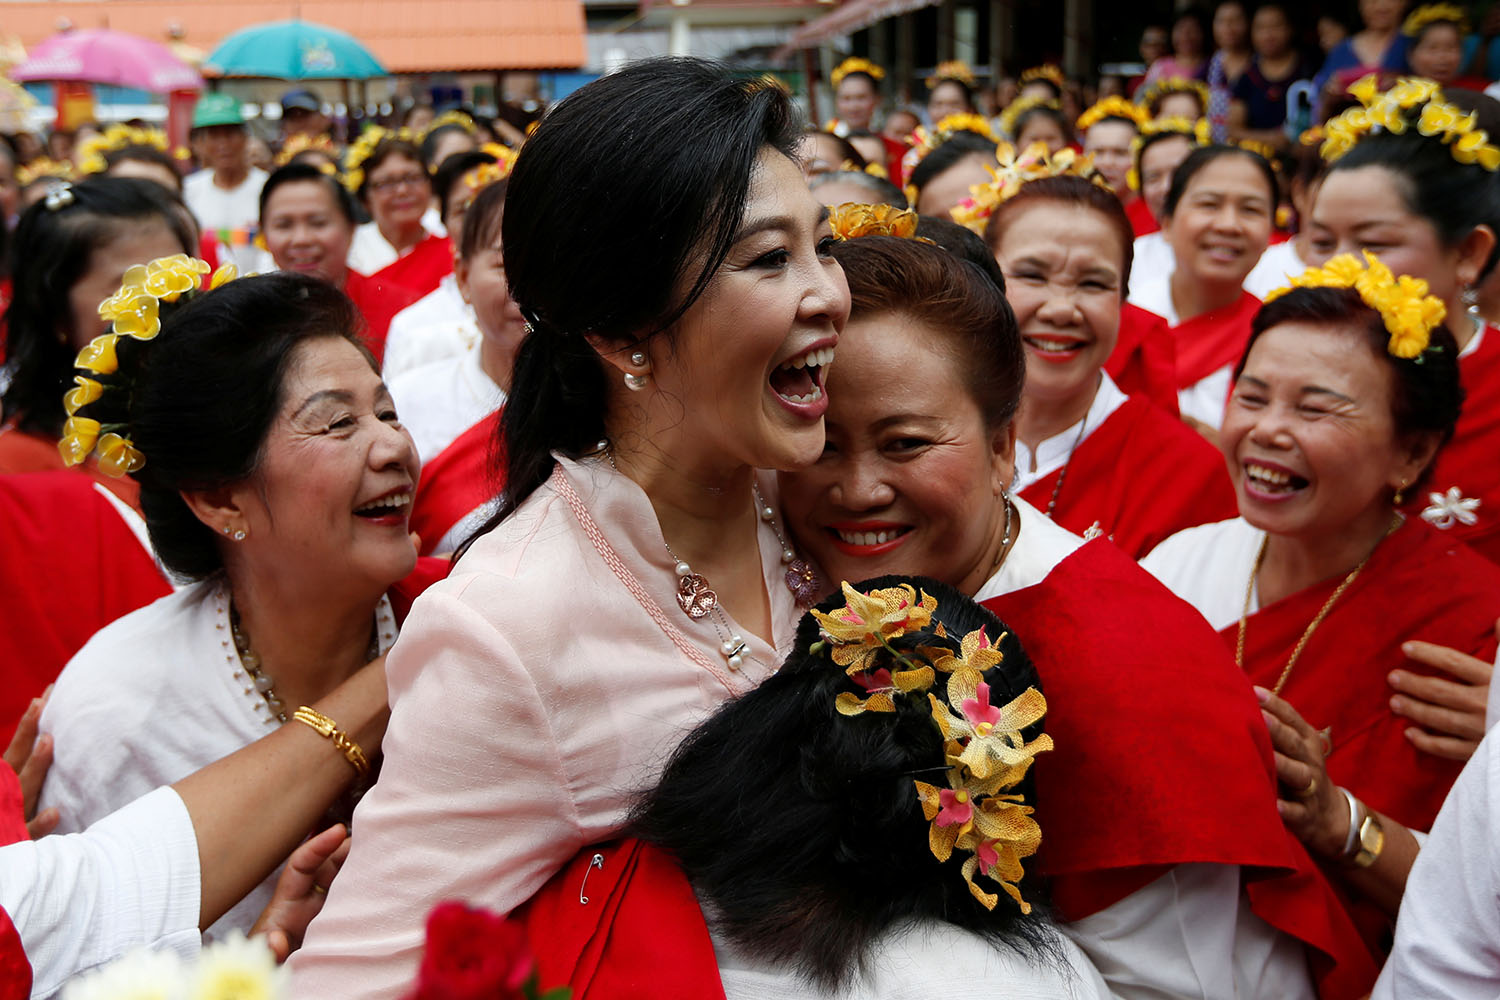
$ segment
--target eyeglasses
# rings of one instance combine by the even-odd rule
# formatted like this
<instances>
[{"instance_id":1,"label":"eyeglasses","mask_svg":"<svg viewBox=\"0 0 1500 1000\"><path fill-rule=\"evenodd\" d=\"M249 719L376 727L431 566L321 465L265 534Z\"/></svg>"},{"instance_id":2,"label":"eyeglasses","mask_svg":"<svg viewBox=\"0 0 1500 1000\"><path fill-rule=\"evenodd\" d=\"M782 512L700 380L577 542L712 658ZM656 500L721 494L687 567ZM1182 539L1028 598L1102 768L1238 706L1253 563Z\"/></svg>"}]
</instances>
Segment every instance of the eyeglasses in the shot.
<instances>
[{"instance_id":1,"label":"eyeglasses","mask_svg":"<svg viewBox=\"0 0 1500 1000\"><path fill-rule=\"evenodd\" d=\"M377 181L370 182L369 186L370 190L382 193L395 190L402 187L415 187L428 182L425 174L413 172Z\"/></svg>"}]
</instances>

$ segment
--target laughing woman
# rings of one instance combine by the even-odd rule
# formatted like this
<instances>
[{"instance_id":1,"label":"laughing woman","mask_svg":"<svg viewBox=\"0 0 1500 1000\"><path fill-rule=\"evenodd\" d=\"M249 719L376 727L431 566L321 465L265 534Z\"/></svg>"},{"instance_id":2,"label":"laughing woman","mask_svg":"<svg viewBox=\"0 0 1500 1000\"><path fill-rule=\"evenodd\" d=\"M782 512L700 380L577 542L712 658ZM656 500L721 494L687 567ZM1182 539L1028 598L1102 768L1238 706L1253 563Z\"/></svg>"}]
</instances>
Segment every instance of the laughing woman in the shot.
<instances>
[{"instance_id":1,"label":"laughing woman","mask_svg":"<svg viewBox=\"0 0 1500 1000\"><path fill-rule=\"evenodd\" d=\"M512 172L501 233L508 286L531 326L516 359L502 425L507 476L500 511L457 561L452 578L421 601L388 667L393 706L382 778L357 812L359 839L292 969L297 994L395 998L405 992L418 965L426 913L435 900L459 897L506 912L526 899L584 845L608 838L624 824L632 792L653 783L677 741L722 702L770 676L792 644L799 607L816 589L777 521L773 479L754 470L799 468L816 460L823 447L823 374L848 314L848 296L823 209L808 192L794 158L797 124L784 92L690 59L645 61L589 85L556 107L528 141Z\"/></svg>"}]
</instances>

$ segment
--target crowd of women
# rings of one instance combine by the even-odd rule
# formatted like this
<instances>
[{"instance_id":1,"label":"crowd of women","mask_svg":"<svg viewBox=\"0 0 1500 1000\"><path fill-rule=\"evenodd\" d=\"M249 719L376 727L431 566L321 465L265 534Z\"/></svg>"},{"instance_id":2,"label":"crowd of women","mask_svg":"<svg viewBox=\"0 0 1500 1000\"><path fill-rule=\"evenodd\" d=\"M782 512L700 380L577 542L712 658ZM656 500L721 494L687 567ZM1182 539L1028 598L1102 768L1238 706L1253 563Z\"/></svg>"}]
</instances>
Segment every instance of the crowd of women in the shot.
<instances>
[{"instance_id":1,"label":"crowd of women","mask_svg":"<svg viewBox=\"0 0 1500 1000\"><path fill-rule=\"evenodd\" d=\"M297 996L401 998L419 976L427 914L447 899L483 906L524 925L541 982L599 996L1417 997L1493 995L1500 978L1500 898L1490 804L1500 745L1485 738L1500 616L1499 320L1500 103L1417 76L1356 76L1346 103L1278 170L1264 144L1215 142L1211 88L1158 73L1140 105L1116 96L1068 117L1054 72L1030 73L996 131L952 66L933 82L933 120L878 132L880 67L850 59L835 74L841 121L807 129L783 86L687 59L641 61L558 103L517 150L480 143L461 114L437 119L425 134L372 129L350 147L290 140L258 191L257 245L274 269L240 277L168 184L115 170L150 137L117 131L100 177L51 184L13 231L0 456L0 562L10 609L0 706L0 980L0 996L51 997L138 946L194 956L205 942L262 934ZM1258 64L1214 58L1220 76Z\"/></svg>"}]
</instances>

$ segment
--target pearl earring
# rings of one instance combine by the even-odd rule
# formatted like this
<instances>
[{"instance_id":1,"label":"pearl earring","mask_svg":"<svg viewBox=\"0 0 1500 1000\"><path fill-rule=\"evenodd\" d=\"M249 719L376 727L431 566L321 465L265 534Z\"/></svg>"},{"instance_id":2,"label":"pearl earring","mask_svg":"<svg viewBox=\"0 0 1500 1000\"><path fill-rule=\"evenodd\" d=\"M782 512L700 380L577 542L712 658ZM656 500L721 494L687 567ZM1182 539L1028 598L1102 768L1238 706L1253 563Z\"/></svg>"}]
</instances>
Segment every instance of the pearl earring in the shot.
<instances>
[{"instance_id":1,"label":"pearl earring","mask_svg":"<svg viewBox=\"0 0 1500 1000\"><path fill-rule=\"evenodd\" d=\"M639 391L645 388L649 379L643 375L638 375L631 373L626 373L623 378L624 383L629 390L634 391Z\"/></svg>"},{"instance_id":2,"label":"pearl earring","mask_svg":"<svg viewBox=\"0 0 1500 1000\"><path fill-rule=\"evenodd\" d=\"M232 537L234 541L242 541L247 537L247 533L243 529L237 530L233 533Z\"/></svg>"},{"instance_id":3,"label":"pearl earring","mask_svg":"<svg viewBox=\"0 0 1500 1000\"><path fill-rule=\"evenodd\" d=\"M632 391L639 391L645 388L648 382L649 371L647 355L642 351L634 351L630 356L629 361L632 367L646 370L639 374L632 372L627 373L623 376L626 387Z\"/></svg>"},{"instance_id":4,"label":"pearl earring","mask_svg":"<svg viewBox=\"0 0 1500 1000\"><path fill-rule=\"evenodd\" d=\"M631 354L630 359L631 365L638 368L645 367L647 363L647 358L644 352L636 351Z\"/></svg>"}]
</instances>

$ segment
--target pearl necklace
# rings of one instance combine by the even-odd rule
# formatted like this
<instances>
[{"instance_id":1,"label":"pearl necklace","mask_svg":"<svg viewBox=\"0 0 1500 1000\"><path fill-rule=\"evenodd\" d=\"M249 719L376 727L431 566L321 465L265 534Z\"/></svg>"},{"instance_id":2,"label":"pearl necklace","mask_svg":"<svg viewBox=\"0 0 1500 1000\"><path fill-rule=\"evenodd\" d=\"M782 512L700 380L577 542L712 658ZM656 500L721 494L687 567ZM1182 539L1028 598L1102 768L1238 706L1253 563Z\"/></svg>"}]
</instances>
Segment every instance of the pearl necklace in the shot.
<instances>
[{"instance_id":1,"label":"pearl necklace","mask_svg":"<svg viewBox=\"0 0 1500 1000\"><path fill-rule=\"evenodd\" d=\"M228 609L228 615L232 640L240 664L250 680L254 690L261 695L266 706L274 717L283 724L288 721L284 702L276 695L273 680L262 668L260 657L252 650L248 635L243 629L239 614L231 598ZM380 616L377 612L376 622L372 624L371 635L366 657L366 664L380 655L381 634L379 626ZM247 695L253 689L246 689Z\"/></svg>"}]
</instances>

